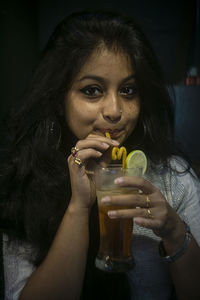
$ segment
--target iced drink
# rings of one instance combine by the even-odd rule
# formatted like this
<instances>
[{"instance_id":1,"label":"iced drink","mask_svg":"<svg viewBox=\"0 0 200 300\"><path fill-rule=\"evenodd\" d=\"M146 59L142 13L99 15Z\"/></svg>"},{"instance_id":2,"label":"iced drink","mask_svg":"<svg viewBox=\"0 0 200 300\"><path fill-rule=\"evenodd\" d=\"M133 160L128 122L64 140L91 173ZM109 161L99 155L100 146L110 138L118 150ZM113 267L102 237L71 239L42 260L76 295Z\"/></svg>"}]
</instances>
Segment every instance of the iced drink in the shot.
<instances>
[{"instance_id":1,"label":"iced drink","mask_svg":"<svg viewBox=\"0 0 200 300\"><path fill-rule=\"evenodd\" d=\"M141 169L124 169L118 165L113 165L106 168L98 168L95 173L98 207L99 215L100 237L100 245L97 257L95 263L98 268L105 271L114 272L124 272L134 267L134 259L132 255L131 248L132 241L133 223L133 219L113 219L109 218L107 212L110 210L123 209L127 207L123 206L119 206L115 207L106 205L101 203L101 199L105 196L112 195L123 194L138 193L137 189L131 188L119 188L114 182L115 179L122 176L141 176Z\"/></svg>"}]
</instances>

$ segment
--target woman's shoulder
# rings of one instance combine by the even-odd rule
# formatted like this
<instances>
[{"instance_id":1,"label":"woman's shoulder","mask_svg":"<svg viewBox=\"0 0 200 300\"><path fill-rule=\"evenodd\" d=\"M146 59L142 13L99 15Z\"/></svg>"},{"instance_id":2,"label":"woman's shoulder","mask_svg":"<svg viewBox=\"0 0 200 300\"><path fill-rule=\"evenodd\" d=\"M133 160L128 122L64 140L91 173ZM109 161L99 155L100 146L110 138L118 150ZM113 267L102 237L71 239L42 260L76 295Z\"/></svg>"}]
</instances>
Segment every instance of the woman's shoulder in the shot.
<instances>
[{"instance_id":1,"label":"woman's shoulder","mask_svg":"<svg viewBox=\"0 0 200 300\"><path fill-rule=\"evenodd\" d=\"M167 161L168 167L173 171L177 173L188 173L186 172L191 171L191 167L189 163L190 162L187 162L184 158L179 156L174 155L170 157Z\"/></svg>"},{"instance_id":2,"label":"woman's shoulder","mask_svg":"<svg viewBox=\"0 0 200 300\"><path fill-rule=\"evenodd\" d=\"M31 261L29 262L34 261L34 257L36 252L36 250L30 243L18 240L19 239L13 239L9 237L6 233L3 233L3 253L4 257L14 257L24 259Z\"/></svg>"},{"instance_id":3,"label":"woman's shoulder","mask_svg":"<svg viewBox=\"0 0 200 300\"><path fill-rule=\"evenodd\" d=\"M171 156L165 163L155 164L149 162L148 171L147 177L161 190L166 197L169 203L176 209L182 204L187 205L187 199L192 198L197 200L197 194L200 193L200 182L194 171L192 169L190 165L186 160L179 156Z\"/></svg>"},{"instance_id":4,"label":"woman's shoulder","mask_svg":"<svg viewBox=\"0 0 200 300\"><path fill-rule=\"evenodd\" d=\"M199 181L197 176L192 168L191 164L185 159L183 157L174 155L172 156L171 156L164 162L158 163L156 164L149 160L148 165L149 171L154 173L158 175L172 176L182 177L180 178L187 177L192 179L190 180L195 180Z\"/></svg>"},{"instance_id":5,"label":"woman's shoulder","mask_svg":"<svg viewBox=\"0 0 200 300\"><path fill-rule=\"evenodd\" d=\"M180 183L184 188L188 192L195 189L200 189L200 181L194 170L193 170L191 165L184 159L181 157L177 156L173 156L169 161L170 175L173 179L174 180Z\"/></svg>"},{"instance_id":6,"label":"woman's shoulder","mask_svg":"<svg viewBox=\"0 0 200 300\"><path fill-rule=\"evenodd\" d=\"M17 240L13 240L8 237L7 234L3 234L3 263L4 271L5 293L5 299L18 299L20 293L26 283L28 279L35 269L35 265L31 262L34 256L34 250L32 246L28 243Z\"/></svg>"},{"instance_id":7,"label":"woman's shoulder","mask_svg":"<svg viewBox=\"0 0 200 300\"><path fill-rule=\"evenodd\" d=\"M163 194L168 202L184 221L189 225L194 236L200 245L200 234L199 230L200 224L200 197L199 199L200 191L200 181L190 165L186 160L181 157L177 156L173 156L168 159L167 163L158 165L156 167L151 169L153 175L152 177L157 184ZM150 173L148 174L150 179L151 177Z\"/></svg>"}]
</instances>

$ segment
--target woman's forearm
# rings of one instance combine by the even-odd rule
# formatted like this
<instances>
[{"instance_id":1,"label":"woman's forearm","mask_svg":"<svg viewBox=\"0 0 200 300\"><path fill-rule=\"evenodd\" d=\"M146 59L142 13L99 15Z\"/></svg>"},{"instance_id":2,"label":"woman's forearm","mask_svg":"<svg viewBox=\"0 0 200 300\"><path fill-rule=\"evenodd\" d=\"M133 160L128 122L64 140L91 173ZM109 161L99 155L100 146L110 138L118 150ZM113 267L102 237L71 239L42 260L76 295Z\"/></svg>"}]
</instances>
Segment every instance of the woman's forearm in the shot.
<instances>
[{"instance_id":1,"label":"woman's forearm","mask_svg":"<svg viewBox=\"0 0 200 300\"><path fill-rule=\"evenodd\" d=\"M22 300L26 299L30 300L34 299L41 300L49 299L48 300L59 299L72 300L79 299L80 297L85 270L89 239L89 212L87 209L77 208L71 205L67 210L50 249L45 259L32 275L23 289L19 299Z\"/></svg>"},{"instance_id":2,"label":"woman's forearm","mask_svg":"<svg viewBox=\"0 0 200 300\"><path fill-rule=\"evenodd\" d=\"M189 299L196 300L200 299L200 286L199 282L200 274L200 249L195 240L192 238L184 255L178 259L174 262L170 264L170 270L173 281L175 286L176 292L178 299L183 300L187 300Z\"/></svg>"},{"instance_id":3,"label":"woman's forearm","mask_svg":"<svg viewBox=\"0 0 200 300\"><path fill-rule=\"evenodd\" d=\"M196 300L200 299L200 286L199 282L200 274L200 248L194 238L191 235L191 239L186 249L184 254L178 258L173 262L170 263L170 271L171 275L175 288L178 299L183 300L187 300L189 299ZM173 253L183 245L184 237L183 233L180 229L179 235L180 239L179 241L178 235L176 239L177 243L172 243L166 240L164 244L167 254L170 255Z\"/></svg>"}]
</instances>

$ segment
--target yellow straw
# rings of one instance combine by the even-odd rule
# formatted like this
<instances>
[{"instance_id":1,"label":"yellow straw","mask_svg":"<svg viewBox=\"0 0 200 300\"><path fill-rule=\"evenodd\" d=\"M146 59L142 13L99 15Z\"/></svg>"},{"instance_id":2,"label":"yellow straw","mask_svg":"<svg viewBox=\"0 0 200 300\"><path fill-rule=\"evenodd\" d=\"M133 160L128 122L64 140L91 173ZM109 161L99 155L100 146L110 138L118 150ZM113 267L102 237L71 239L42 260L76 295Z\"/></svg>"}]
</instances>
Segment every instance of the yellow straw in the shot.
<instances>
[{"instance_id":1,"label":"yellow straw","mask_svg":"<svg viewBox=\"0 0 200 300\"><path fill-rule=\"evenodd\" d=\"M122 167L125 168L126 168L126 162L127 152L126 148L122 146L123 147L118 148L120 147L113 147L112 152L112 160L118 160L122 159ZM106 132L105 134L107 138L111 138L110 134L108 133L110 132Z\"/></svg>"},{"instance_id":2,"label":"yellow straw","mask_svg":"<svg viewBox=\"0 0 200 300\"><path fill-rule=\"evenodd\" d=\"M105 136L110 139L111 139L111 137L108 131L107 133L106 131Z\"/></svg>"}]
</instances>

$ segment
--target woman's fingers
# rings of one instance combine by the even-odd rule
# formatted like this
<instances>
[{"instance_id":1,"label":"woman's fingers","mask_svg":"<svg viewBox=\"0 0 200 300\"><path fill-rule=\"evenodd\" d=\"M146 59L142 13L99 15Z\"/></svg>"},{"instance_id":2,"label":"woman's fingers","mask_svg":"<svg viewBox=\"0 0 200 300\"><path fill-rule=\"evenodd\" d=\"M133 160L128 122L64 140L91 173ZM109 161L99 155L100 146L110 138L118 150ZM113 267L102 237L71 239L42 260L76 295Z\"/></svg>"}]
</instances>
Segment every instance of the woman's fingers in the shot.
<instances>
[{"instance_id":1,"label":"woman's fingers","mask_svg":"<svg viewBox=\"0 0 200 300\"><path fill-rule=\"evenodd\" d=\"M154 219L139 217L135 217L134 219L134 223L135 223L140 226L143 227L155 230L159 229L161 225L160 226L161 222L159 219L153 218Z\"/></svg>"},{"instance_id":2,"label":"woman's fingers","mask_svg":"<svg viewBox=\"0 0 200 300\"><path fill-rule=\"evenodd\" d=\"M145 179L141 177L136 176L132 177L133 176L123 176L125 177L120 177L115 180L115 184L116 184L121 187L132 187L137 188L137 189L142 191L145 194L151 194L155 192L157 190L155 186L153 186L150 182Z\"/></svg>"},{"instance_id":3,"label":"woman's fingers","mask_svg":"<svg viewBox=\"0 0 200 300\"><path fill-rule=\"evenodd\" d=\"M139 208L131 209L125 209L109 210L108 213L109 218L114 219L126 219L133 218L135 223L143 227L149 228L152 229L160 229L163 224L163 223L162 219L158 217L157 210L156 208L143 208L137 207Z\"/></svg>"},{"instance_id":4,"label":"woman's fingers","mask_svg":"<svg viewBox=\"0 0 200 300\"><path fill-rule=\"evenodd\" d=\"M138 194L140 193L134 191L134 194L126 194L113 196L111 195L105 197L101 199L101 203L105 205L114 206L118 207L119 206L125 206L130 208L143 207L147 207L146 198L147 196L143 194Z\"/></svg>"},{"instance_id":5,"label":"woman's fingers","mask_svg":"<svg viewBox=\"0 0 200 300\"><path fill-rule=\"evenodd\" d=\"M108 206L108 216L112 219L124 219L133 218L135 223L146 228L157 229L163 228L166 220L168 210L166 205L166 201L164 197L161 192L148 181L143 178L137 177L124 177L122 181L119 180L120 187L133 187L139 189L144 193L133 193L117 195L108 195L101 199L101 204Z\"/></svg>"},{"instance_id":6,"label":"woman's fingers","mask_svg":"<svg viewBox=\"0 0 200 300\"><path fill-rule=\"evenodd\" d=\"M111 139L108 138L102 135L93 134L89 134L86 139L95 139L95 140L97 139L101 141L109 144L114 146L118 146L119 144L119 142L115 140Z\"/></svg>"},{"instance_id":7,"label":"woman's fingers","mask_svg":"<svg viewBox=\"0 0 200 300\"><path fill-rule=\"evenodd\" d=\"M110 147L114 145L116 141L114 141L110 139L99 136L95 136L95 139L94 137L89 139L87 138L84 140L79 140L76 144L74 153L72 154L74 161L76 157L77 158L84 162L85 161L89 160L90 158L97 159L101 157L103 153L105 153ZM71 159L70 156L69 159Z\"/></svg>"},{"instance_id":8,"label":"woman's fingers","mask_svg":"<svg viewBox=\"0 0 200 300\"><path fill-rule=\"evenodd\" d=\"M98 140L81 140L77 142L76 147L78 150L79 151L80 151L84 149L92 148L98 150L104 151L108 149L110 146L109 144Z\"/></svg>"},{"instance_id":9,"label":"woman's fingers","mask_svg":"<svg viewBox=\"0 0 200 300\"><path fill-rule=\"evenodd\" d=\"M139 208L131 209L126 209L112 210L108 211L108 216L113 219L116 218L124 219L131 218L140 217L144 218L148 218L148 213L146 208L142 208L138 207Z\"/></svg>"},{"instance_id":10,"label":"woman's fingers","mask_svg":"<svg viewBox=\"0 0 200 300\"><path fill-rule=\"evenodd\" d=\"M96 150L91 148L86 149L82 150L81 151L77 153L76 158L78 158L82 160L83 161L85 161L89 159L90 158L98 158L102 156L102 152Z\"/></svg>"},{"instance_id":11,"label":"woman's fingers","mask_svg":"<svg viewBox=\"0 0 200 300\"><path fill-rule=\"evenodd\" d=\"M76 145L76 148L80 149L78 150L90 148L98 149L103 151L107 150L110 146L116 146L120 144L117 141L106 138L100 136L96 136L92 138L87 138L83 140L79 140Z\"/></svg>"},{"instance_id":12,"label":"woman's fingers","mask_svg":"<svg viewBox=\"0 0 200 300\"><path fill-rule=\"evenodd\" d=\"M68 162L73 168L76 164L76 168L78 166L87 166L91 159L100 159L105 160L103 154L105 154L110 148L119 144L117 141L111 139L105 138L107 137L91 134L84 140L79 140L74 147L74 152L70 155L68 159ZM110 154L109 152L109 156L110 158ZM84 168L82 168L83 172ZM77 168L74 169L77 170Z\"/></svg>"}]
</instances>

